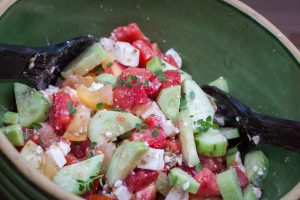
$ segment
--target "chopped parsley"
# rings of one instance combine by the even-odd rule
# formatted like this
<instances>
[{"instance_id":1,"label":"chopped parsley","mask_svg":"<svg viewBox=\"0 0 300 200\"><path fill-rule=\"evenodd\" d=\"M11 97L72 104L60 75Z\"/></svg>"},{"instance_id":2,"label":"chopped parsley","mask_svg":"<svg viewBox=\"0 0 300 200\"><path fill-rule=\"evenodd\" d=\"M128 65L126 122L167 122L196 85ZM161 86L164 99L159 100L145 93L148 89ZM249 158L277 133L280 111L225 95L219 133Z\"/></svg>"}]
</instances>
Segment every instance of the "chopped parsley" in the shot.
<instances>
[{"instance_id":1,"label":"chopped parsley","mask_svg":"<svg viewBox=\"0 0 300 200\"><path fill-rule=\"evenodd\" d=\"M93 142L89 145L93 148L97 146L97 142Z\"/></svg>"},{"instance_id":2,"label":"chopped parsley","mask_svg":"<svg viewBox=\"0 0 300 200\"><path fill-rule=\"evenodd\" d=\"M29 133L27 129L26 129L24 133L24 139L25 141L28 140L29 136Z\"/></svg>"},{"instance_id":3,"label":"chopped parsley","mask_svg":"<svg viewBox=\"0 0 300 200\"><path fill-rule=\"evenodd\" d=\"M88 152L87 156L89 157L87 158L92 158L93 157L93 153L92 152Z\"/></svg>"},{"instance_id":4,"label":"chopped parsley","mask_svg":"<svg viewBox=\"0 0 300 200\"><path fill-rule=\"evenodd\" d=\"M140 132L142 129L142 125L139 123L137 123L135 127L137 130L138 131Z\"/></svg>"},{"instance_id":5,"label":"chopped parsley","mask_svg":"<svg viewBox=\"0 0 300 200\"><path fill-rule=\"evenodd\" d=\"M76 146L80 146L81 142L79 141L75 141L74 144Z\"/></svg>"},{"instance_id":6,"label":"chopped parsley","mask_svg":"<svg viewBox=\"0 0 300 200\"><path fill-rule=\"evenodd\" d=\"M124 109L119 107L114 107L110 110L115 111L124 111Z\"/></svg>"},{"instance_id":7,"label":"chopped parsley","mask_svg":"<svg viewBox=\"0 0 300 200\"><path fill-rule=\"evenodd\" d=\"M110 68L113 64L113 62L108 62L107 67L108 68Z\"/></svg>"},{"instance_id":8,"label":"chopped parsley","mask_svg":"<svg viewBox=\"0 0 300 200\"><path fill-rule=\"evenodd\" d=\"M202 169L202 165L199 163L198 162L195 166L197 172L201 170Z\"/></svg>"},{"instance_id":9,"label":"chopped parsley","mask_svg":"<svg viewBox=\"0 0 300 200\"><path fill-rule=\"evenodd\" d=\"M146 80L144 83L145 86L149 86L149 80Z\"/></svg>"},{"instance_id":10,"label":"chopped parsley","mask_svg":"<svg viewBox=\"0 0 300 200\"><path fill-rule=\"evenodd\" d=\"M35 130L40 129L42 128L42 125L38 123L33 123L32 125L33 129L37 129Z\"/></svg>"},{"instance_id":11,"label":"chopped parsley","mask_svg":"<svg viewBox=\"0 0 300 200\"><path fill-rule=\"evenodd\" d=\"M154 73L158 76L158 77L160 81L166 81L167 79L166 80L166 75L164 74L162 70L160 70Z\"/></svg>"},{"instance_id":12,"label":"chopped parsley","mask_svg":"<svg viewBox=\"0 0 300 200\"><path fill-rule=\"evenodd\" d=\"M97 109L101 110L102 108L103 110L103 105L104 107L103 103L97 103L96 105Z\"/></svg>"},{"instance_id":13,"label":"chopped parsley","mask_svg":"<svg viewBox=\"0 0 300 200\"><path fill-rule=\"evenodd\" d=\"M162 128L158 125L159 126L156 126L154 130L152 132L152 137L154 138L158 136L159 132L159 129Z\"/></svg>"},{"instance_id":14,"label":"chopped parsley","mask_svg":"<svg viewBox=\"0 0 300 200\"><path fill-rule=\"evenodd\" d=\"M219 129L219 126L213 122L213 120L212 116L208 116L206 119L206 120L201 119L197 121L198 128L197 126L197 128L199 132L207 132L210 128L215 129Z\"/></svg>"},{"instance_id":15,"label":"chopped parsley","mask_svg":"<svg viewBox=\"0 0 300 200\"><path fill-rule=\"evenodd\" d=\"M73 115L76 113L76 110L71 102L68 102L67 104L70 114Z\"/></svg>"},{"instance_id":16,"label":"chopped parsley","mask_svg":"<svg viewBox=\"0 0 300 200\"><path fill-rule=\"evenodd\" d=\"M92 190L94 187L94 181L95 179L99 179L99 182L102 187L103 187L103 180L102 182L103 175L98 175L100 176L90 176L86 181L82 180L76 180L76 181L79 185L79 189L80 191L84 191L86 187L88 190Z\"/></svg>"}]
</instances>

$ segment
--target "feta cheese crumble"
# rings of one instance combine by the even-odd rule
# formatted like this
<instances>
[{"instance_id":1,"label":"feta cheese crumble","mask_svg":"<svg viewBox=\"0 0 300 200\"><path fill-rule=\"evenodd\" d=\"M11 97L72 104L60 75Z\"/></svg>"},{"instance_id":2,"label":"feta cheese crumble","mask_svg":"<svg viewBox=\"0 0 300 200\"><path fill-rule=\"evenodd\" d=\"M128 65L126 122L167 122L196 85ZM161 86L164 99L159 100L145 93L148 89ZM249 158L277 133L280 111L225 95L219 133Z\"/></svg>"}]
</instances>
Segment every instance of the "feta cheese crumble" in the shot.
<instances>
[{"instance_id":1,"label":"feta cheese crumble","mask_svg":"<svg viewBox=\"0 0 300 200\"><path fill-rule=\"evenodd\" d=\"M163 170L164 168L164 150L160 149L149 148L149 150L146 155L142 158L141 162L137 165L137 168L153 170L158 170L156 171Z\"/></svg>"}]
</instances>

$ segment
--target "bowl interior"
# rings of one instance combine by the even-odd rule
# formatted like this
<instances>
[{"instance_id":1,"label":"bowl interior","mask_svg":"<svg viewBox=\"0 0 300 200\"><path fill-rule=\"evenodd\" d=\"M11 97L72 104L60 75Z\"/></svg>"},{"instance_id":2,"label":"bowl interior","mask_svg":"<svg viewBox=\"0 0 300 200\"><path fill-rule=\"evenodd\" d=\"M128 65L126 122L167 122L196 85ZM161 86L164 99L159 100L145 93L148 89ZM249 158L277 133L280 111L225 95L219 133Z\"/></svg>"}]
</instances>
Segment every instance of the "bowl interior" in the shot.
<instances>
[{"instance_id":1,"label":"bowl interior","mask_svg":"<svg viewBox=\"0 0 300 200\"><path fill-rule=\"evenodd\" d=\"M207 83L222 75L228 80L231 93L243 102L258 111L271 115L292 119L300 119L300 65L287 49L277 38L248 16L235 8L219 0L196 0L176 1L172 0L130 1L105 0L101 1L85 0L75 0L71 2L66 0L56 1L52 0L45 2L37 0L20 1L10 8L0 19L0 42L34 46L43 46L65 40L76 36L89 34L97 36L108 36L113 28L133 22L138 23L146 35L153 41L157 42L163 51L172 47L182 54L184 67L199 84ZM277 199L287 193L294 185L300 181L300 171L297 169L300 163L300 155L273 147L262 147L270 159L271 170L263 186L264 192L263 199ZM7 95L0 97L0 103L2 109L13 105L12 89L1 84L0 88L6 88Z\"/></svg>"}]
</instances>

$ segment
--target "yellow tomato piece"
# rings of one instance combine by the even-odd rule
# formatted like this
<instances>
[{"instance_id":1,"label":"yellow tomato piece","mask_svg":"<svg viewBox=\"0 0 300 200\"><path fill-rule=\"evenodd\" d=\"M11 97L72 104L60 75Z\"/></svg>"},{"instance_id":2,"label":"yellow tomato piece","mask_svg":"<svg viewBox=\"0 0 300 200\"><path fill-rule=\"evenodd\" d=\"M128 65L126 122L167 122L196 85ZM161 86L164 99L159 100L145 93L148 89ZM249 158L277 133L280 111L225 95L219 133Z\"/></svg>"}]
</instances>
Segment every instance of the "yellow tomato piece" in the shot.
<instances>
[{"instance_id":1,"label":"yellow tomato piece","mask_svg":"<svg viewBox=\"0 0 300 200\"><path fill-rule=\"evenodd\" d=\"M111 53L107 53L107 56L105 60L101 63L104 70L110 68L113 64L116 59L114 57Z\"/></svg>"},{"instance_id":2,"label":"yellow tomato piece","mask_svg":"<svg viewBox=\"0 0 300 200\"><path fill-rule=\"evenodd\" d=\"M68 86L75 89L80 85L82 84L83 85L87 87L90 87L95 80L92 76L86 76L84 77L76 75L71 75L66 79L65 79L63 83L63 87L67 87Z\"/></svg>"},{"instance_id":3,"label":"yellow tomato piece","mask_svg":"<svg viewBox=\"0 0 300 200\"><path fill-rule=\"evenodd\" d=\"M77 87L77 94L81 102L85 104L87 106L95 111L97 111L98 110L97 105L99 103L107 104L108 105L112 105L113 103L113 89L112 85L106 85L101 88L97 90L91 90L83 85L81 85Z\"/></svg>"},{"instance_id":4,"label":"yellow tomato piece","mask_svg":"<svg viewBox=\"0 0 300 200\"><path fill-rule=\"evenodd\" d=\"M87 137L88 127L91 117L91 113L92 111L87 107L81 104L76 107L76 112L72 120L64 134L64 138L65 138L70 141L82 141L87 140Z\"/></svg>"}]
</instances>

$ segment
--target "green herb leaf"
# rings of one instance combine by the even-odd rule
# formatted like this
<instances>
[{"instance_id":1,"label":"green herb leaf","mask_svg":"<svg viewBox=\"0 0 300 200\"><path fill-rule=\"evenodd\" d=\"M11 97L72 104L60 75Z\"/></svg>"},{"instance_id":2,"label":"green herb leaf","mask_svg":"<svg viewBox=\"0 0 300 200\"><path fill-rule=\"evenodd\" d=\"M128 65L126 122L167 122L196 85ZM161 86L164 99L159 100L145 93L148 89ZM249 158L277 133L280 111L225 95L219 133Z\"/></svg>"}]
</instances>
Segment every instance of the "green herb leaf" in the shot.
<instances>
[{"instance_id":1,"label":"green herb leaf","mask_svg":"<svg viewBox=\"0 0 300 200\"><path fill-rule=\"evenodd\" d=\"M81 142L79 141L75 141L74 144L76 146L80 146Z\"/></svg>"},{"instance_id":2,"label":"green herb leaf","mask_svg":"<svg viewBox=\"0 0 300 200\"><path fill-rule=\"evenodd\" d=\"M193 100L195 99L195 95L194 91L191 91L189 94L190 99Z\"/></svg>"},{"instance_id":3,"label":"green herb leaf","mask_svg":"<svg viewBox=\"0 0 300 200\"><path fill-rule=\"evenodd\" d=\"M99 183L102 188L104 186L103 181L101 176L99 179Z\"/></svg>"},{"instance_id":4,"label":"green herb leaf","mask_svg":"<svg viewBox=\"0 0 300 200\"><path fill-rule=\"evenodd\" d=\"M29 136L29 133L27 129L26 130L24 133L24 139L25 141L28 140Z\"/></svg>"},{"instance_id":5,"label":"green herb leaf","mask_svg":"<svg viewBox=\"0 0 300 200\"><path fill-rule=\"evenodd\" d=\"M130 82L126 82L126 87L128 88L132 88L132 84Z\"/></svg>"},{"instance_id":6,"label":"green herb leaf","mask_svg":"<svg viewBox=\"0 0 300 200\"><path fill-rule=\"evenodd\" d=\"M107 67L108 68L110 68L113 64L113 62L108 62Z\"/></svg>"},{"instance_id":7,"label":"green herb leaf","mask_svg":"<svg viewBox=\"0 0 300 200\"><path fill-rule=\"evenodd\" d=\"M93 148L97 146L97 142L93 142L89 145Z\"/></svg>"},{"instance_id":8,"label":"green herb leaf","mask_svg":"<svg viewBox=\"0 0 300 200\"><path fill-rule=\"evenodd\" d=\"M33 123L32 126L33 128L37 130L37 129L41 129L42 127L42 125L38 123Z\"/></svg>"},{"instance_id":9,"label":"green herb leaf","mask_svg":"<svg viewBox=\"0 0 300 200\"><path fill-rule=\"evenodd\" d=\"M213 122L213 120L212 116L209 116L205 119L207 120L202 120L202 119L197 121L198 126L197 128L199 132L206 132L211 128L215 129L219 129L219 126Z\"/></svg>"},{"instance_id":10,"label":"green herb leaf","mask_svg":"<svg viewBox=\"0 0 300 200\"><path fill-rule=\"evenodd\" d=\"M187 109L187 102L185 96L185 94L182 94L180 100L180 110L184 110Z\"/></svg>"},{"instance_id":11,"label":"green herb leaf","mask_svg":"<svg viewBox=\"0 0 300 200\"><path fill-rule=\"evenodd\" d=\"M92 190L94 186L93 181L92 181L90 182L89 182L88 186L89 190Z\"/></svg>"},{"instance_id":12,"label":"green herb leaf","mask_svg":"<svg viewBox=\"0 0 300 200\"><path fill-rule=\"evenodd\" d=\"M124 109L119 107L114 107L110 110L115 111L124 111Z\"/></svg>"},{"instance_id":13,"label":"green herb leaf","mask_svg":"<svg viewBox=\"0 0 300 200\"><path fill-rule=\"evenodd\" d=\"M202 169L202 165L199 163L197 163L195 167L196 167L196 170L197 172L201 170Z\"/></svg>"},{"instance_id":14,"label":"green herb leaf","mask_svg":"<svg viewBox=\"0 0 300 200\"><path fill-rule=\"evenodd\" d=\"M206 119L206 122L212 122L212 116L208 116Z\"/></svg>"},{"instance_id":15,"label":"green herb leaf","mask_svg":"<svg viewBox=\"0 0 300 200\"><path fill-rule=\"evenodd\" d=\"M98 110L99 108L99 110L103 109L103 103L97 103L96 106Z\"/></svg>"},{"instance_id":16,"label":"green herb leaf","mask_svg":"<svg viewBox=\"0 0 300 200\"><path fill-rule=\"evenodd\" d=\"M76 110L71 102L68 102L67 104L70 114L73 115L76 113Z\"/></svg>"},{"instance_id":17,"label":"green herb leaf","mask_svg":"<svg viewBox=\"0 0 300 200\"><path fill-rule=\"evenodd\" d=\"M79 184L79 190L82 191L86 188L85 187L83 184Z\"/></svg>"},{"instance_id":18,"label":"green herb leaf","mask_svg":"<svg viewBox=\"0 0 300 200\"><path fill-rule=\"evenodd\" d=\"M120 86L124 86L125 85L125 81L123 80L119 80L119 82Z\"/></svg>"},{"instance_id":19,"label":"green herb leaf","mask_svg":"<svg viewBox=\"0 0 300 200\"><path fill-rule=\"evenodd\" d=\"M154 129L152 132L152 136L153 138L157 137L159 132L158 129L158 128Z\"/></svg>"},{"instance_id":20,"label":"green herb leaf","mask_svg":"<svg viewBox=\"0 0 300 200\"><path fill-rule=\"evenodd\" d=\"M140 132L142 129L142 127L140 123L137 123L135 127L137 130L138 131Z\"/></svg>"},{"instance_id":21,"label":"green herb leaf","mask_svg":"<svg viewBox=\"0 0 300 200\"><path fill-rule=\"evenodd\" d=\"M144 83L145 86L149 86L149 80L146 80Z\"/></svg>"},{"instance_id":22,"label":"green herb leaf","mask_svg":"<svg viewBox=\"0 0 300 200\"><path fill-rule=\"evenodd\" d=\"M93 157L93 153L92 152L88 152L88 156L87 154L88 158L92 158Z\"/></svg>"},{"instance_id":23,"label":"green herb leaf","mask_svg":"<svg viewBox=\"0 0 300 200\"><path fill-rule=\"evenodd\" d=\"M129 75L127 78L127 82L136 82L138 79L139 78L135 75Z\"/></svg>"},{"instance_id":24,"label":"green herb leaf","mask_svg":"<svg viewBox=\"0 0 300 200\"><path fill-rule=\"evenodd\" d=\"M86 183L82 180L75 180L79 183L83 184Z\"/></svg>"},{"instance_id":25,"label":"green herb leaf","mask_svg":"<svg viewBox=\"0 0 300 200\"><path fill-rule=\"evenodd\" d=\"M166 75L162 72L164 71L160 70L154 73L159 77L160 81L166 81Z\"/></svg>"}]
</instances>

